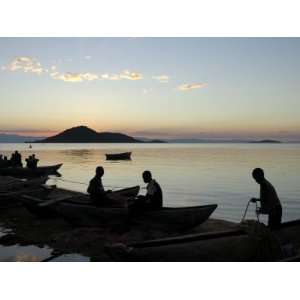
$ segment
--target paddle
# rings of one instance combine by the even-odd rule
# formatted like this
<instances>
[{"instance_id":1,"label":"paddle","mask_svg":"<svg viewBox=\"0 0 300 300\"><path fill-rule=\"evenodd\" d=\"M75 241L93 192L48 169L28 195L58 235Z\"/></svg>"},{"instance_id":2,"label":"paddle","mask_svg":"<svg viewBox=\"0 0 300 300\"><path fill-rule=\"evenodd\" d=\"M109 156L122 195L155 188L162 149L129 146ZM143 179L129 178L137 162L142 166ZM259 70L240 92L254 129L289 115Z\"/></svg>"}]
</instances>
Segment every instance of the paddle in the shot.
<instances>
[{"instance_id":1,"label":"paddle","mask_svg":"<svg viewBox=\"0 0 300 300\"><path fill-rule=\"evenodd\" d=\"M72 198L72 196L62 196L62 197L45 201L42 202L36 205L40 206L38 207L44 207L60 202L68 200ZM23 198L36 201L41 201L41 200L37 198L32 196L24 195Z\"/></svg>"},{"instance_id":2,"label":"paddle","mask_svg":"<svg viewBox=\"0 0 300 300\"><path fill-rule=\"evenodd\" d=\"M37 205L40 207L44 207L60 202L72 199L74 197L72 196L62 196L62 197L46 201L39 204Z\"/></svg>"}]
</instances>

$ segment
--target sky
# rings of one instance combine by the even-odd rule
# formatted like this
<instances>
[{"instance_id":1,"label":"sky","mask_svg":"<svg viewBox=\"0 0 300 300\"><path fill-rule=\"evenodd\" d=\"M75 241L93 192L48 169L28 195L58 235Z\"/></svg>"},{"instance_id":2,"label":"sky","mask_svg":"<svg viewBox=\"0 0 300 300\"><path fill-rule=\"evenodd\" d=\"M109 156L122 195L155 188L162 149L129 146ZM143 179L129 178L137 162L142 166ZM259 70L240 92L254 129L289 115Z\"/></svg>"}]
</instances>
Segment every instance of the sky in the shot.
<instances>
[{"instance_id":1,"label":"sky","mask_svg":"<svg viewBox=\"0 0 300 300\"><path fill-rule=\"evenodd\" d=\"M136 136L155 138L218 138L225 139L248 138L275 138L287 140L300 140L300 38L135 38L0 38L0 133L13 133L39 136L52 135L65 129L80 125L86 125L98 131L122 132Z\"/></svg>"}]
</instances>

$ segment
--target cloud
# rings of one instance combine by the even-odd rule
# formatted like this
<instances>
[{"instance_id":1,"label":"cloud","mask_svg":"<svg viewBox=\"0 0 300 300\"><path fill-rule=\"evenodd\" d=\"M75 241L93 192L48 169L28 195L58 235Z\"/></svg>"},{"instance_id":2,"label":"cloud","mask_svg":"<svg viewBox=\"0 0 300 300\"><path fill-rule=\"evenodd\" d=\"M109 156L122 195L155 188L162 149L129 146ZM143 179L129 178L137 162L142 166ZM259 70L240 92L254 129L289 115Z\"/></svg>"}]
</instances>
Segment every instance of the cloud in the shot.
<instances>
[{"instance_id":1,"label":"cloud","mask_svg":"<svg viewBox=\"0 0 300 300\"><path fill-rule=\"evenodd\" d=\"M102 74L101 77L102 79L111 80L118 80L122 79L120 77L120 75L116 74L110 74L112 75L108 74Z\"/></svg>"},{"instance_id":2,"label":"cloud","mask_svg":"<svg viewBox=\"0 0 300 300\"><path fill-rule=\"evenodd\" d=\"M118 74L110 74L106 73L101 75L102 74L98 74L89 72L81 73L83 72L60 72L55 64L51 65L47 68L43 68L40 62L33 58L25 56L21 56L14 59L7 65L2 67L2 70L7 71L21 71L26 73L47 74L53 79L68 82L76 82L91 81L103 79L116 81L117 80L139 80L143 79L143 75L138 72L133 72L126 70ZM91 56L85 56L84 59L91 59ZM68 61L72 61L72 59L65 59Z\"/></svg>"},{"instance_id":3,"label":"cloud","mask_svg":"<svg viewBox=\"0 0 300 300\"><path fill-rule=\"evenodd\" d=\"M79 82L83 81L83 80L80 73L73 73L69 72L61 74L59 72L55 72L51 74L51 76L53 79L66 81L67 82Z\"/></svg>"},{"instance_id":4,"label":"cloud","mask_svg":"<svg viewBox=\"0 0 300 300\"><path fill-rule=\"evenodd\" d=\"M67 72L62 74L58 72L56 68L50 70L54 71L50 74L52 78L69 82L74 82L91 81L100 79L109 80L115 81L124 79L133 80L139 80L143 78L143 77L140 73L125 71L123 73L119 74L109 74L107 73L100 75L93 73L88 72L86 73L77 73Z\"/></svg>"},{"instance_id":5,"label":"cloud","mask_svg":"<svg viewBox=\"0 0 300 300\"><path fill-rule=\"evenodd\" d=\"M81 76L84 80L91 81L99 79L99 76L97 74L91 73L87 72L89 73L85 73L81 74Z\"/></svg>"},{"instance_id":6,"label":"cloud","mask_svg":"<svg viewBox=\"0 0 300 300\"><path fill-rule=\"evenodd\" d=\"M127 70L123 71L120 75L120 78L124 79L133 80L139 80L143 79L143 77L141 73L135 72L131 72Z\"/></svg>"},{"instance_id":7,"label":"cloud","mask_svg":"<svg viewBox=\"0 0 300 300\"><path fill-rule=\"evenodd\" d=\"M44 70L40 62L39 62L35 59L31 57L23 56L19 57L17 57L14 59L7 65L3 67L3 70L14 71L22 71L26 73L34 73L39 75L43 73L45 71Z\"/></svg>"},{"instance_id":8,"label":"cloud","mask_svg":"<svg viewBox=\"0 0 300 300\"><path fill-rule=\"evenodd\" d=\"M84 57L84 59L89 60L92 58L90 55L88 55Z\"/></svg>"},{"instance_id":9,"label":"cloud","mask_svg":"<svg viewBox=\"0 0 300 300\"><path fill-rule=\"evenodd\" d=\"M126 70L119 74L111 74L105 73L107 74L102 74L101 77L102 79L111 80L120 80L124 79L131 80L139 80L143 79L143 77L141 73L135 72L131 72L127 70Z\"/></svg>"},{"instance_id":10,"label":"cloud","mask_svg":"<svg viewBox=\"0 0 300 300\"><path fill-rule=\"evenodd\" d=\"M183 84L178 87L179 90L182 91L186 91L194 89L198 89L206 87L208 85L205 83L194 83L192 84Z\"/></svg>"},{"instance_id":11,"label":"cloud","mask_svg":"<svg viewBox=\"0 0 300 300\"><path fill-rule=\"evenodd\" d=\"M160 82L161 83L168 83L169 79L169 76L167 75L159 75L157 76L153 76L152 78Z\"/></svg>"},{"instance_id":12,"label":"cloud","mask_svg":"<svg viewBox=\"0 0 300 300\"><path fill-rule=\"evenodd\" d=\"M61 80L67 82L76 82L91 81L96 80L100 77L96 74L92 73L75 73L67 72L62 74L58 72L54 72L49 75L54 79L59 80Z\"/></svg>"}]
</instances>

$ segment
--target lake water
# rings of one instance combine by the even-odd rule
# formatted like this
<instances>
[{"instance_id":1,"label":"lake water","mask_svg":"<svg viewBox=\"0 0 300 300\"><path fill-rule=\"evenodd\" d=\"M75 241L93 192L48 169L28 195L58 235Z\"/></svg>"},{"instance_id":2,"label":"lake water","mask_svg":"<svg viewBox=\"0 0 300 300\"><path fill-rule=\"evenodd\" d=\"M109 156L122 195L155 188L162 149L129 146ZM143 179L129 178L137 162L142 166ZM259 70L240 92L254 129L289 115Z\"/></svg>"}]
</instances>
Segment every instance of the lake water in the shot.
<instances>
[{"instance_id":1,"label":"lake water","mask_svg":"<svg viewBox=\"0 0 300 300\"><path fill-rule=\"evenodd\" d=\"M60 171L63 177L51 179L48 183L74 190L86 192L86 183L94 176L95 167L101 165L105 168L104 185L109 189L114 189L136 185L145 186L141 177L142 172L147 169L152 171L154 178L160 183L164 193L164 205L169 206L190 206L217 203L218 207L212 217L235 221L240 221L248 201L252 197L258 197L259 187L253 180L251 176L252 169L259 166L265 169L266 176L273 184L277 190L283 205L283 220L289 220L300 218L300 186L299 182L300 166L300 144L294 144L33 144L33 149L29 150L27 144L0 144L0 153L9 154L14 150L19 150L24 158L34 152L40 160L40 165L63 163L64 164ZM132 160L115 162L105 161L105 153L123 152L132 150ZM249 210L249 216L254 217L254 203Z\"/></svg>"}]
</instances>

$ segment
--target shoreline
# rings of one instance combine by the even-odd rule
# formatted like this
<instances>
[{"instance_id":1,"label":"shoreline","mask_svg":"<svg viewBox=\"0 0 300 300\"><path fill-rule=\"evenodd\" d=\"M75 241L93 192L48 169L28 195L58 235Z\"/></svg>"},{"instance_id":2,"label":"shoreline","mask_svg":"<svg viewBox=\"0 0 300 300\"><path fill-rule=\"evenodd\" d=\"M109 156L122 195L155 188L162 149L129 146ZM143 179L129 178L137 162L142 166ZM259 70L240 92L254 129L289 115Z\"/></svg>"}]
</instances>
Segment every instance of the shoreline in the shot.
<instances>
[{"instance_id":1,"label":"shoreline","mask_svg":"<svg viewBox=\"0 0 300 300\"><path fill-rule=\"evenodd\" d=\"M20 247L25 246L36 246L40 248L45 248L47 247L52 249L51 255L79 254L86 257L89 257L91 261L112 261L105 249L106 246L114 243L122 243L126 244L159 238L173 237L179 234L190 234L211 232L215 231L236 229L239 224L217 219L209 219L204 223L190 230L182 232L173 232L173 233L155 230L148 230L142 227L124 228L75 228L60 218L50 219L42 219L32 215L22 206L20 205L13 208L2 209L0 213L0 226L8 233L0 234L0 245L7 246L19 245Z\"/></svg>"}]
</instances>

